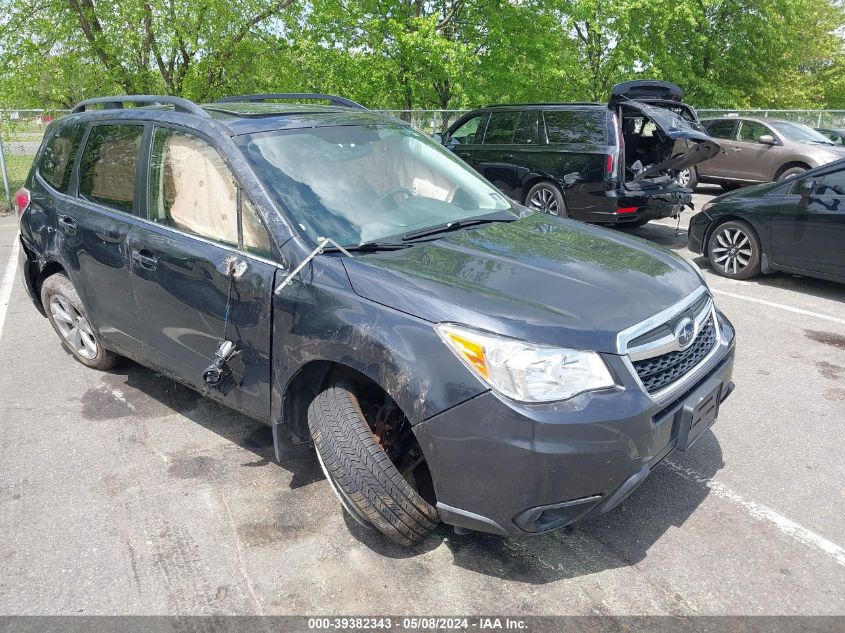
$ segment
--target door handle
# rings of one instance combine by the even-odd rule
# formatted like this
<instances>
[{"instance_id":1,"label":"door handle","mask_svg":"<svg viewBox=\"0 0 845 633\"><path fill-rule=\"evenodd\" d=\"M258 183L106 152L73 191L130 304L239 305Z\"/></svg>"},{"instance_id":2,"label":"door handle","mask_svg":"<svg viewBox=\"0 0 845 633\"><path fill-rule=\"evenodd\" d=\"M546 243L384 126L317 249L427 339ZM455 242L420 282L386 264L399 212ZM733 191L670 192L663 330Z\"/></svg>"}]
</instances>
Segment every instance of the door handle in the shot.
<instances>
[{"instance_id":1,"label":"door handle","mask_svg":"<svg viewBox=\"0 0 845 633\"><path fill-rule=\"evenodd\" d=\"M72 218L68 216L62 215L58 217L58 222L61 229L67 234L72 235L76 233L78 226L77 222Z\"/></svg>"},{"instance_id":2,"label":"door handle","mask_svg":"<svg viewBox=\"0 0 845 633\"><path fill-rule=\"evenodd\" d=\"M458 155L462 158L468 158L470 157L470 153L466 152L459 152Z\"/></svg>"},{"instance_id":3,"label":"door handle","mask_svg":"<svg viewBox=\"0 0 845 633\"><path fill-rule=\"evenodd\" d=\"M733 152L737 152L741 151L741 148L731 148L729 149Z\"/></svg>"},{"instance_id":4,"label":"door handle","mask_svg":"<svg viewBox=\"0 0 845 633\"><path fill-rule=\"evenodd\" d=\"M95 234L98 238L104 242L109 243L116 244L121 243L125 240L125 235L120 235L122 234L106 231L96 232Z\"/></svg>"},{"instance_id":5,"label":"door handle","mask_svg":"<svg viewBox=\"0 0 845 633\"><path fill-rule=\"evenodd\" d=\"M132 259L137 262L140 267L151 271L156 269L157 259L148 250L132 251Z\"/></svg>"}]
</instances>

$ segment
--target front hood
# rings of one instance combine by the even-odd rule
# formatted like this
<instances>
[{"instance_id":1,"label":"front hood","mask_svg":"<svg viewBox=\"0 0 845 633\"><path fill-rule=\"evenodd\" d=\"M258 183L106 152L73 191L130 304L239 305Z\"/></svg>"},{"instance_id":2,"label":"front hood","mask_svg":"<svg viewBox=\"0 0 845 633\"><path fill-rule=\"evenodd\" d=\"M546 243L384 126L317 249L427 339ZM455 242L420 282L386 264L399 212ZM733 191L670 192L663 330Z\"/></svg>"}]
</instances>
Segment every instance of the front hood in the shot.
<instances>
[{"instance_id":1,"label":"front hood","mask_svg":"<svg viewBox=\"0 0 845 633\"><path fill-rule=\"evenodd\" d=\"M683 299L701 285L700 279L689 263L669 251L617 232L537 213L506 224L494 224L402 250L357 256L343 259L353 289L360 296L432 322L456 322L525 340L612 353L616 352L616 333L653 315Z\"/></svg>"}]
</instances>

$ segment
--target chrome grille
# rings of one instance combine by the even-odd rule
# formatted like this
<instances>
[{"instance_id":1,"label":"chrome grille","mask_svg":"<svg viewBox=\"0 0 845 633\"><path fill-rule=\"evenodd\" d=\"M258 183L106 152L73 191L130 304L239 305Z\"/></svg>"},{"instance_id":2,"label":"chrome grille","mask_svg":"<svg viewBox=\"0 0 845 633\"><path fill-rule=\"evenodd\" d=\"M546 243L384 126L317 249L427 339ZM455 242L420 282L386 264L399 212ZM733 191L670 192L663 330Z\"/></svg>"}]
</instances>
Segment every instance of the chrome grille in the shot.
<instances>
[{"instance_id":1,"label":"chrome grille","mask_svg":"<svg viewBox=\"0 0 845 633\"><path fill-rule=\"evenodd\" d=\"M713 349L717 341L717 337L712 312L687 350L675 351L645 359L633 361L633 366L636 372L648 393L652 394L670 385L697 366Z\"/></svg>"}]
</instances>

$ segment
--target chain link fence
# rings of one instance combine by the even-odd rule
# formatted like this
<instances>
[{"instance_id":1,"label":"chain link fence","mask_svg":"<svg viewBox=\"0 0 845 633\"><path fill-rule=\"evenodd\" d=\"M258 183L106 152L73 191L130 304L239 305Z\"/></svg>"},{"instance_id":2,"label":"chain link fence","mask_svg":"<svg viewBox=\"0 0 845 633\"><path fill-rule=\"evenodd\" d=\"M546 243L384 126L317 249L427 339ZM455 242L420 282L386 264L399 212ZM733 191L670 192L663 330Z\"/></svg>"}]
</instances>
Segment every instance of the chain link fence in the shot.
<instances>
[{"instance_id":1,"label":"chain link fence","mask_svg":"<svg viewBox=\"0 0 845 633\"><path fill-rule=\"evenodd\" d=\"M68 110L28 109L0 109L0 170L3 182L3 196L0 200L0 211L11 209L11 196L24 182L47 125L56 118L66 114ZM731 116L753 116L774 118L792 121L818 128L845 128L845 110L795 110L773 109L698 109L700 118ZM455 121L469 110L433 110L415 109L411 110L379 110L375 111L407 122L425 134L442 134Z\"/></svg>"}]
</instances>

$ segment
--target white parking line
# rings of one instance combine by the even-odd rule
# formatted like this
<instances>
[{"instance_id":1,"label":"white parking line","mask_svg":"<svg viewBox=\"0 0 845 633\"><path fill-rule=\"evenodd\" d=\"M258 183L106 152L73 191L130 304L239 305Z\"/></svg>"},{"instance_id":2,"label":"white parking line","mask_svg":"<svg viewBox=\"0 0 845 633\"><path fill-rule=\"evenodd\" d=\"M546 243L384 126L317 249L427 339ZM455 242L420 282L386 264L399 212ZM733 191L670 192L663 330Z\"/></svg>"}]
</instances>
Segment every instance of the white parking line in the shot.
<instances>
[{"instance_id":1,"label":"white parking line","mask_svg":"<svg viewBox=\"0 0 845 633\"><path fill-rule=\"evenodd\" d=\"M20 241L16 232L14 243L12 246L11 254L6 267L0 287L0 338L2 338L3 327L11 297L17 265L20 246Z\"/></svg>"},{"instance_id":2,"label":"white parking line","mask_svg":"<svg viewBox=\"0 0 845 633\"><path fill-rule=\"evenodd\" d=\"M845 325L845 319L782 304L761 299L751 297L717 289L711 288L712 293L726 296L737 299L751 302L795 313L813 317Z\"/></svg>"},{"instance_id":3,"label":"white parking line","mask_svg":"<svg viewBox=\"0 0 845 633\"><path fill-rule=\"evenodd\" d=\"M670 460L664 460L664 464L671 470L684 478L707 488L718 497L729 501L745 509L749 515L758 520L768 522L784 534L801 544L816 550L822 553L839 565L845 567L845 549L814 532L798 524L768 507L745 499L725 485L707 478L692 469L684 467Z\"/></svg>"}]
</instances>

